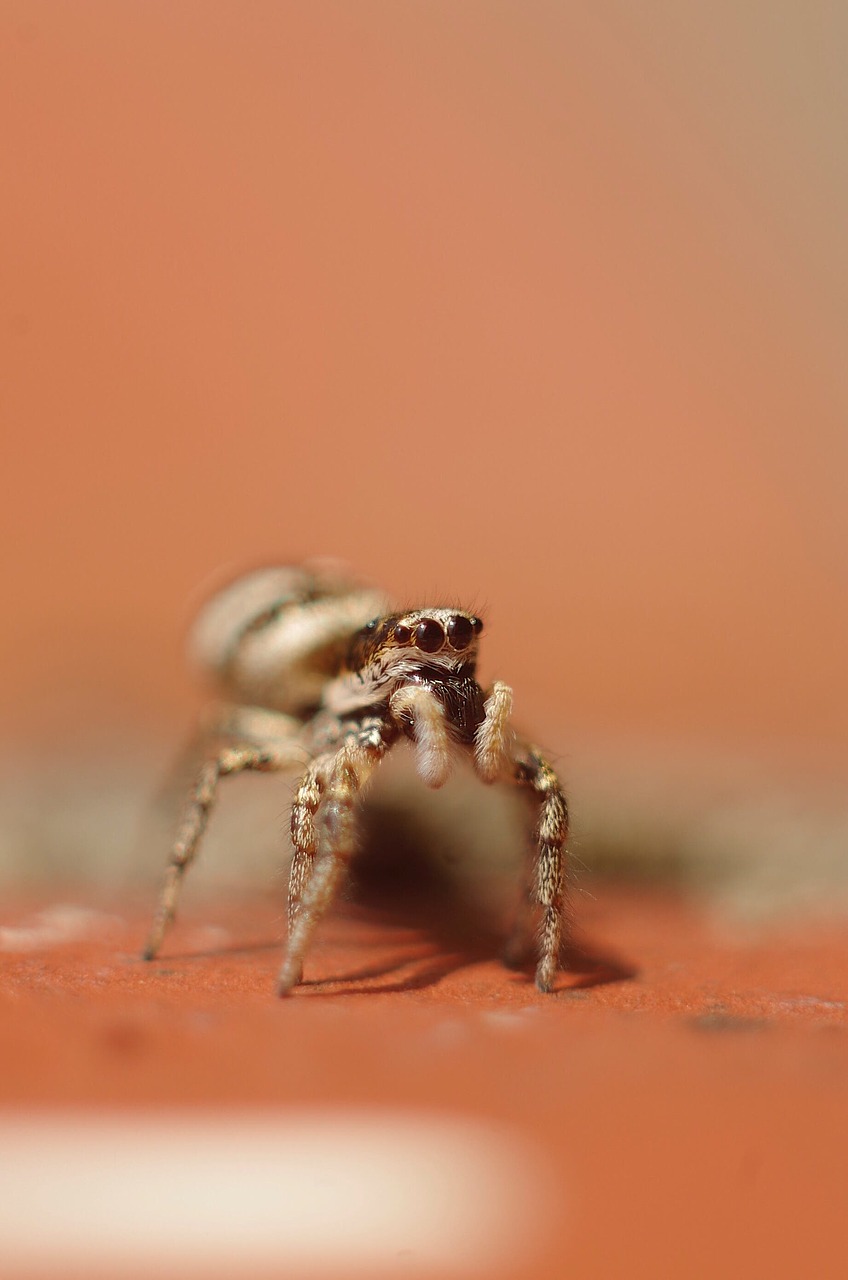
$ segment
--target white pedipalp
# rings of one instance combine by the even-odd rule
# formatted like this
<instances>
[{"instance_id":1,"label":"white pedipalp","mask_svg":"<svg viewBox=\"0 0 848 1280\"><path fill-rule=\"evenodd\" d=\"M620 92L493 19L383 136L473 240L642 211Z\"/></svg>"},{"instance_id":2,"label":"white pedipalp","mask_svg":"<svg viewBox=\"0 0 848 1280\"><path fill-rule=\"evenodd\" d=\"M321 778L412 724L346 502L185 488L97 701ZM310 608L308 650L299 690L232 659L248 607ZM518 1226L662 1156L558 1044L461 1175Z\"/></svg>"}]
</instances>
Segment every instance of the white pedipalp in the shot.
<instances>
[{"instance_id":1,"label":"white pedipalp","mask_svg":"<svg viewBox=\"0 0 848 1280\"><path fill-rule=\"evenodd\" d=\"M393 717L408 716L412 721L415 767L419 776L425 784L434 789L440 788L447 780L450 774L454 752L444 709L432 692L425 686L406 685L401 687L391 696L390 707Z\"/></svg>"}]
</instances>

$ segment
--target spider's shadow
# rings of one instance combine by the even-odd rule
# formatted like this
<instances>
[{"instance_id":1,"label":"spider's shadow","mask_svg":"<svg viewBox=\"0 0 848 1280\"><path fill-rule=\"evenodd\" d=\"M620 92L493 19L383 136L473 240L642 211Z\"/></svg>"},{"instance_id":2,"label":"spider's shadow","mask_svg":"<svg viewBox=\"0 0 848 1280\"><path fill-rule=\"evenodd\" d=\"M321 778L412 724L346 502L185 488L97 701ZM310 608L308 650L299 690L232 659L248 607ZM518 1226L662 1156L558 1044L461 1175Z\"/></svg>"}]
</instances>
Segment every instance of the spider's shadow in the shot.
<instances>
[{"instance_id":1,"label":"spider's shadow","mask_svg":"<svg viewBox=\"0 0 848 1280\"><path fill-rule=\"evenodd\" d=\"M372 808L367 827L367 838L354 870L347 896L366 910L370 917L388 926L400 925L417 935L390 959L337 976L305 980L302 985L314 996L353 995L387 994L426 989L455 972L502 956L505 939L503 914L470 895L450 869L440 862L400 811L381 806ZM561 956L568 990L583 989L634 978L638 969L621 958L573 938ZM535 966L535 956L529 955L511 980L532 985ZM402 973L396 980L374 985L374 980Z\"/></svg>"},{"instance_id":2,"label":"spider's shadow","mask_svg":"<svg viewBox=\"0 0 848 1280\"><path fill-rule=\"evenodd\" d=\"M427 989L455 972L501 957L505 940L504 914L474 896L438 857L398 809L373 806L366 820L363 847L357 858L341 906L388 929L400 926L404 935L392 956L345 973L305 979L300 986L310 997L388 994ZM585 989L633 978L638 970L623 958L572 938L561 956L566 977L559 979L567 990ZM195 960L224 955L234 956L279 951L280 941L216 947L170 958ZM532 955L505 980L532 985L536 958ZM395 981L378 981L399 974Z\"/></svg>"},{"instance_id":3,"label":"spider's shadow","mask_svg":"<svg viewBox=\"0 0 848 1280\"><path fill-rule=\"evenodd\" d=\"M385 962L337 976L304 980L301 987L312 988L312 996L339 995L338 987L342 987L345 995L369 995L398 993L426 989L453 973L499 956L504 945L501 932L484 933L478 928L475 941L469 940L467 933L454 939L459 944L451 949L436 941L422 956L421 951L402 953ZM582 943L573 943L564 950L562 958L563 971L569 976L564 986L568 990L579 990L631 979L638 973L636 967L609 952L605 952ZM517 969L515 979L529 986L533 983L535 961L529 960ZM372 981L411 967L412 971L396 981L371 985Z\"/></svg>"},{"instance_id":4,"label":"spider's shadow","mask_svg":"<svg viewBox=\"0 0 848 1280\"><path fill-rule=\"evenodd\" d=\"M416 926L422 937L408 941L389 959L367 965L345 974L303 979L300 987L310 989L310 996L330 996L339 994L337 987L342 986L346 995L387 994L426 989L453 973L500 956L504 942L504 933L491 922L478 919L467 904L447 903L440 897L429 912L422 911L420 900L414 912L386 896L385 904L364 903L367 915L391 925L403 921L409 928ZM562 967L568 976L567 990L579 990L631 979L637 975L637 968L613 954L573 939L563 952ZM172 953L167 959L173 962L209 959L225 955L234 957L266 952L278 956L280 949L279 940L217 947L208 950ZM535 959L531 955L516 971L513 979L532 984ZM410 969L406 975L394 982L372 985L374 981Z\"/></svg>"}]
</instances>

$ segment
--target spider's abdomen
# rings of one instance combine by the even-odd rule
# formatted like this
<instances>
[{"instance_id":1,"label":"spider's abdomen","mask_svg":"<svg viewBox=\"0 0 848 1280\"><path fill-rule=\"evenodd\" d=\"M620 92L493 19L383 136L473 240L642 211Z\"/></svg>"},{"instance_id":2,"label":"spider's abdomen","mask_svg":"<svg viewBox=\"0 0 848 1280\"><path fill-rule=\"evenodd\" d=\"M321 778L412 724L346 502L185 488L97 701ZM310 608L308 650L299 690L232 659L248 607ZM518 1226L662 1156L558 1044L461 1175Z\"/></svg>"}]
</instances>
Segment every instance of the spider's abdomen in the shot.
<instances>
[{"instance_id":1,"label":"spider's abdomen","mask_svg":"<svg viewBox=\"0 0 848 1280\"><path fill-rule=\"evenodd\" d=\"M319 704L325 685L339 673L352 636L374 615L385 611L386 603L382 595L353 581L335 564L315 563L298 566L269 566L240 576L210 598L199 613L190 637L190 650L201 671L216 682L227 697L239 702L299 716L308 715Z\"/></svg>"}]
</instances>

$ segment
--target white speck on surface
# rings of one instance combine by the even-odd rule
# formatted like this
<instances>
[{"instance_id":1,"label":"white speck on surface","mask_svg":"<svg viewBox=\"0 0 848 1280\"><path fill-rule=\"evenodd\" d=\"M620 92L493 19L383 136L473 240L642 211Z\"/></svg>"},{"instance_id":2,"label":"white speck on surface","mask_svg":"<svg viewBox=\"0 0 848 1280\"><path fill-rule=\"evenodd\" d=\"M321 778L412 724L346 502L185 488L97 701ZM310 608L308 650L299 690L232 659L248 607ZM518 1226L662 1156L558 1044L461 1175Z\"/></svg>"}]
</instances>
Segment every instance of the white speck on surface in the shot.
<instances>
[{"instance_id":1,"label":"white speck on surface","mask_svg":"<svg viewBox=\"0 0 848 1280\"><path fill-rule=\"evenodd\" d=\"M531 1027L538 1018L539 1011L532 1006L521 1009L487 1010L480 1014L480 1019L483 1024L496 1030L509 1032L525 1030Z\"/></svg>"}]
</instances>

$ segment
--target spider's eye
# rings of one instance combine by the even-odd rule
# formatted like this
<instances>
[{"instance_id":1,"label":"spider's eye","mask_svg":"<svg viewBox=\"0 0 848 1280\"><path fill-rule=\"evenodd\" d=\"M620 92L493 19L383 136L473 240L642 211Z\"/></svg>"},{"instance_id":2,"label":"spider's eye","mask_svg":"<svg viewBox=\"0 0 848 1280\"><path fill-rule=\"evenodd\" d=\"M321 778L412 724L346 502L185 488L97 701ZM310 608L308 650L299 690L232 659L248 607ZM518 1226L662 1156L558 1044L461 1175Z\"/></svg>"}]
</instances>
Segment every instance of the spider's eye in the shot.
<instances>
[{"instance_id":1,"label":"spider's eye","mask_svg":"<svg viewBox=\"0 0 848 1280\"><path fill-rule=\"evenodd\" d=\"M468 618L460 616L454 616L448 621L447 632L450 645L454 650L461 651L467 648L471 642L474 632L473 622Z\"/></svg>"},{"instance_id":2,"label":"spider's eye","mask_svg":"<svg viewBox=\"0 0 848 1280\"><path fill-rule=\"evenodd\" d=\"M483 631L483 623L481 619L475 616L471 620L471 625L475 634L478 635Z\"/></svg>"},{"instance_id":3,"label":"spider's eye","mask_svg":"<svg viewBox=\"0 0 848 1280\"><path fill-rule=\"evenodd\" d=\"M410 641L412 634L411 628L402 624L394 626L394 639L398 644L405 645Z\"/></svg>"},{"instance_id":4,"label":"spider's eye","mask_svg":"<svg viewBox=\"0 0 848 1280\"><path fill-rule=\"evenodd\" d=\"M375 618L370 621L365 625L364 630L370 632L374 631L378 624L379 619Z\"/></svg>"},{"instance_id":5,"label":"spider's eye","mask_svg":"<svg viewBox=\"0 0 848 1280\"><path fill-rule=\"evenodd\" d=\"M440 624L432 619L425 619L418 625L415 635L415 644L426 653L434 653L441 649L445 640L445 634Z\"/></svg>"}]
</instances>

